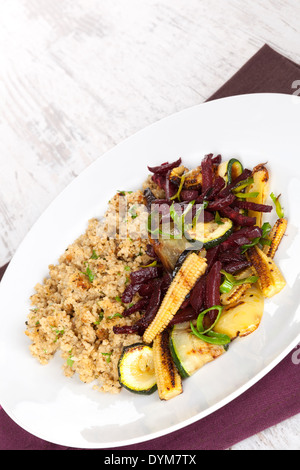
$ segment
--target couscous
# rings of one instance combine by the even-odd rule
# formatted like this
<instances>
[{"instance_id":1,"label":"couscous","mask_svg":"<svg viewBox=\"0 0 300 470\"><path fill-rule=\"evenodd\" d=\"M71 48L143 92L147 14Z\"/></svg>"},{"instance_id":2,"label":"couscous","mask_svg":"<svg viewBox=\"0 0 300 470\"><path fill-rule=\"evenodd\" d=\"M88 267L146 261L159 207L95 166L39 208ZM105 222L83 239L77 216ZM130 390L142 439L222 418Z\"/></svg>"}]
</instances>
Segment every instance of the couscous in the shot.
<instances>
[{"instance_id":1,"label":"couscous","mask_svg":"<svg viewBox=\"0 0 300 470\"><path fill-rule=\"evenodd\" d=\"M41 284L36 285L34 294L31 298L32 308L28 317L26 335L31 339L30 352L42 364L47 364L54 354L59 350L64 360L63 369L65 375L69 377L76 373L83 382L88 383L95 381L99 390L114 393L120 392L117 365L123 347L141 339L139 335L114 335L113 326L130 324L140 316L140 312L134 313L129 319L122 316L125 307L121 300L121 296L129 279L130 272L148 264L150 258L146 253L148 240L141 233L137 236L137 224L141 226L143 219L143 192L118 192L109 203L107 212L103 220L94 219L89 221L86 232L67 248L56 265L49 265L49 277ZM125 199L129 209L124 214L125 220L119 221L120 205ZM125 224L130 236L121 235L120 221ZM116 233L110 236L110 231L117 219ZM133 300L139 298L137 294Z\"/></svg>"}]
</instances>

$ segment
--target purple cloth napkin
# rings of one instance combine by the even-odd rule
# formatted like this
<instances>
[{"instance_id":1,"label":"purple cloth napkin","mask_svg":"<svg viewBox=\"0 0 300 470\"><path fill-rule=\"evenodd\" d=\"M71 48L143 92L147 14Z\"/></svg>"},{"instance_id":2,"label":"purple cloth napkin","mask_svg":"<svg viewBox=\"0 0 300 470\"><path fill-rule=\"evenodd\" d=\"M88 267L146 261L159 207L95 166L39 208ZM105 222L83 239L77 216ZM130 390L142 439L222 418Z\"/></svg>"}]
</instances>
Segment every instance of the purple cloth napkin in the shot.
<instances>
[{"instance_id":1,"label":"purple cloth napkin","mask_svg":"<svg viewBox=\"0 0 300 470\"><path fill-rule=\"evenodd\" d=\"M285 420L300 412L300 344L266 376L240 396L217 411L193 424L171 434L146 442L121 448L109 449L109 451L131 451L146 450L151 451L224 450L241 441L269 427ZM240 94L269 92L291 94L295 92L291 85L300 78L300 67L291 61L265 45L226 83L209 100ZM0 450L66 450L71 448L53 444L40 439L23 430L8 417L4 410L0 408ZM6 266L0 269L0 280L5 270Z\"/></svg>"}]
</instances>

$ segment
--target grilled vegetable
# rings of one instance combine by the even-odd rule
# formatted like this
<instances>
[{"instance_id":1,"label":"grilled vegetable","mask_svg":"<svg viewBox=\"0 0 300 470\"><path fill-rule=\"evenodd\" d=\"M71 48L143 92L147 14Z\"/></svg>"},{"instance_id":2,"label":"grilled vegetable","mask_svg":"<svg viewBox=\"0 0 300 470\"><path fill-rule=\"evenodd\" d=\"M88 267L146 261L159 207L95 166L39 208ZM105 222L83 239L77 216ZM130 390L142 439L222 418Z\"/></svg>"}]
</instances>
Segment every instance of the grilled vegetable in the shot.
<instances>
[{"instance_id":1,"label":"grilled vegetable","mask_svg":"<svg viewBox=\"0 0 300 470\"><path fill-rule=\"evenodd\" d=\"M153 173L156 174L161 174L165 175L170 171L175 168L180 166L182 161L180 157L179 159L173 162L169 163L167 162L155 167L152 167L148 166L148 170Z\"/></svg>"},{"instance_id":2,"label":"grilled vegetable","mask_svg":"<svg viewBox=\"0 0 300 470\"><path fill-rule=\"evenodd\" d=\"M236 199L235 195L231 193L230 194L224 197L219 199L217 198L213 201L209 202L207 208L212 211L218 211L223 209L223 208L228 206L232 204Z\"/></svg>"},{"instance_id":3,"label":"grilled vegetable","mask_svg":"<svg viewBox=\"0 0 300 470\"><path fill-rule=\"evenodd\" d=\"M227 171L228 165L228 161L224 161L218 165L216 173L218 177L219 176L222 177L227 184L228 181L228 176Z\"/></svg>"},{"instance_id":4,"label":"grilled vegetable","mask_svg":"<svg viewBox=\"0 0 300 470\"><path fill-rule=\"evenodd\" d=\"M223 217L225 218L220 218L220 223L215 222L215 220L208 222L198 222L195 227L187 231L189 237L193 240L203 243L203 247L206 249L209 249L225 241L233 232L233 222L229 218Z\"/></svg>"},{"instance_id":5,"label":"grilled vegetable","mask_svg":"<svg viewBox=\"0 0 300 470\"><path fill-rule=\"evenodd\" d=\"M194 374L199 369L207 363L212 361L221 355L225 352L224 346L210 344L202 340L191 333L190 322L184 322L173 327L170 336L170 350L176 366L183 379Z\"/></svg>"},{"instance_id":6,"label":"grilled vegetable","mask_svg":"<svg viewBox=\"0 0 300 470\"><path fill-rule=\"evenodd\" d=\"M233 288L229 293L225 293L221 294L220 300L222 305L230 305L237 302L244 293L251 287L251 283L247 283L240 285L233 287Z\"/></svg>"},{"instance_id":7,"label":"grilled vegetable","mask_svg":"<svg viewBox=\"0 0 300 470\"><path fill-rule=\"evenodd\" d=\"M228 305L235 304L240 298L252 285L253 284L249 282L249 283L246 282L242 284L234 286L229 292L226 292L222 293L220 297L221 305ZM246 269L245 269L235 276L236 280L241 280L249 278L252 274L252 270L251 267Z\"/></svg>"},{"instance_id":8,"label":"grilled vegetable","mask_svg":"<svg viewBox=\"0 0 300 470\"><path fill-rule=\"evenodd\" d=\"M229 160L227 168L227 174L228 182L229 184L233 182L237 177L241 175L243 171L243 167L240 161L234 158L233 158Z\"/></svg>"},{"instance_id":9,"label":"grilled vegetable","mask_svg":"<svg viewBox=\"0 0 300 470\"><path fill-rule=\"evenodd\" d=\"M168 400L182 393L182 383L180 375L173 361L169 346L169 330L165 330L156 336L153 343L153 352L154 366L157 384L158 393L161 400Z\"/></svg>"},{"instance_id":10,"label":"grilled vegetable","mask_svg":"<svg viewBox=\"0 0 300 470\"><path fill-rule=\"evenodd\" d=\"M209 309L214 306L220 304L220 295L221 273L222 263L217 260L212 265L206 276L205 297L205 306ZM205 323L205 327L210 327L214 323L216 319L218 314L218 310L214 309L209 311L205 317L204 321Z\"/></svg>"},{"instance_id":11,"label":"grilled vegetable","mask_svg":"<svg viewBox=\"0 0 300 470\"><path fill-rule=\"evenodd\" d=\"M154 319L144 333L144 339L145 343L150 343L154 340L155 336L164 330L181 306L186 297L194 286L199 277L204 274L207 266L206 259L192 252L185 260L177 273L168 289L166 294Z\"/></svg>"},{"instance_id":12,"label":"grilled vegetable","mask_svg":"<svg viewBox=\"0 0 300 470\"><path fill-rule=\"evenodd\" d=\"M220 292L223 293L228 293L236 286L249 283L254 283L258 280L258 276L251 276L243 278L244 277L235 277L229 273L224 270L219 271L225 276L224 280L220 287Z\"/></svg>"},{"instance_id":13,"label":"grilled vegetable","mask_svg":"<svg viewBox=\"0 0 300 470\"><path fill-rule=\"evenodd\" d=\"M119 380L121 386L132 392L142 394L151 394L157 389L155 372L154 370L153 351L150 346L141 343L137 343L124 348L118 364Z\"/></svg>"},{"instance_id":14,"label":"grilled vegetable","mask_svg":"<svg viewBox=\"0 0 300 470\"><path fill-rule=\"evenodd\" d=\"M185 165L180 165L179 167L173 168L169 176L169 180L177 186L178 186L181 184L183 175L187 172L188 172L188 169L183 166Z\"/></svg>"},{"instance_id":15,"label":"grilled vegetable","mask_svg":"<svg viewBox=\"0 0 300 470\"><path fill-rule=\"evenodd\" d=\"M192 307L196 314L200 313L204 306L205 299L206 281L206 277L202 276L197 282L191 292L191 293L189 297L190 306Z\"/></svg>"},{"instance_id":16,"label":"grilled vegetable","mask_svg":"<svg viewBox=\"0 0 300 470\"><path fill-rule=\"evenodd\" d=\"M259 204L252 202L241 200L236 200L234 204L234 206L240 209L241 210L251 210L257 212L271 212L272 210L272 206L270 205L263 204Z\"/></svg>"},{"instance_id":17,"label":"grilled vegetable","mask_svg":"<svg viewBox=\"0 0 300 470\"><path fill-rule=\"evenodd\" d=\"M246 254L252 265L254 271L259 278L258 283L264 296L269 298L280 292L285 286L286 282L280 270L272 259L265 254L259 247L256 246L249 248Z\"/></svg>"},{"instance_id":18,"label":"grilled vegetable","mask_svg":"<svg viewBox=\"0 0 300 470\"><path fill-rule=\"evenodd\" d=\"M253 169L252 175L253 179L253 183L248 186L246 190L247 193L257 192L259 194L255 197L251 197L246 201L258 204L265 204L267 197L269 193L269 174L267 169L262 163ZM256 217L256 225L260 227L262 226L262 220L263 216L262 212L252 211L254 210L248 210L248 217Z\"/></svg>"},{"instance_id":19,"label":"grilled vegetable","mask_svg":"<svg viewBox=\"0 0 300 470\"><path fill-rule=\"evenodd\" d=\"M190 171L185 174L184 188L187 189L193 189L201 187L203 180L202 171L201 166Z\"/></svg>"},{"instance_id":20,"label":"grilled vegetable","mask_svg":"<svg viewBox=\"0 0 300 470\"><path fill-rule=\"evenodd\" d=\"M243 245L256 238L262 236L262 229L256 226L252 227L253 226L246 226L234 231L234 232L226 241L222 243L222 251L223 251L243 246Z\"/></svg>"},{"instance_id":21,"label":"grilled vegetable","mask_svg":"<svg viewBox=\"0 0 300 470\"><path fill-rule=\"evenodd\" d=\"M190 202L194 201L198 198L199 194L199 191L196 189L183 189L180 194L180 200L186 202Z\"/></svg>"},{"instance_id":22,"label":"grilled vegetable","mask_svg":"<svg viewBox=\"0 0 300 470\"><path fill-rule=\"evenodd\" d=\"M274 258L275 254L282 239L284 234L285 234L287 227L287 219L285 218L279 218L275 223L272 229L267 238L267 239L271 240L271 244L269 245L265 245L263 249L264 253L271 258Z\"/></svg>"},{"instance_id":23,"label":"grilled vegetable","mask_svg":"<svg viewBox=\"0 0 300 470\"><path fill-rule=\"evenodd\" d=\"M260 290L256 286L252 286L244 292L236 304L225 306L217 323L214 327L214 331L229 336L231 340L239 336L245 336L251 333L257 329L261 321L264 309L264 298Z\"/></svg>"},{"instance_id":24,"label":"grilled vegetable","mask_svg":"<svg viewBox=\"0 0 300 470\"><path fill-rule=\"evenodd\" d=\"M222 312L223 308L221 305L215 305L202 311L198 316L196 321L190 322L191 331L195 336L208 343L216 345L228 345L231 340L228 335L221 334L215 331L214 328L218 321ZM206 325L206 321L207 315L212 311L218 312L214 315L213 322L209 321L209 325Z\"/></svg>"},{"instance_id":25,"label":"grilled vegetable","mask_svg":"<svg viewBox=\"0 0 300 470\"><path fill-rule=\"evenodd\" d=\"M214 179L212 187L210 191L209 192L209 200L212 200L216 198L221 191L225 187L226 181L220 176L216 173L216 177ZM204 202L205 198L205 195L202 193L199 201L203 200L202 199L202 197Z\"/></svg>"},{"instance_id":26,"label":"grilled vegetable","mask_svg":"<svg viewBox=\"0 0 300 470\"><path fill-rule=\"evenodd\" d=\"M282 206L280 202L280 195L276 197L273 192L270 195L271 198L275 205L276 212L278 217L280 218L284 218L284 212Z\"/></svg>"},{"instance_id":27,"label":"grilled vegetable","mask_svg":"<svg viewBox=\"0 0 300 470\"><path fill-rule=\"evenodd\" d=\"M231 219L235 224L243 226L251 226L255 225L256 221L256 218L243 215L236 211L234 208L228 206L223 208L220 212L223 217L226 217Z\"/></svg>"},{"instance_id":28,"label":"grilled vegetable","mask_svg":"<svg viewBox=\"0 0 300 470\"><path fill-rule=\"evenodd\" d=\"M191 243L183 236L177 239L168 238L154 239L150 238L150 241L154 249L156 255L160 260L164 267L168 272L172 272L174 269L176 264L179 257L184 251L190 247Z\"/></svg>"},{"instance_id":29,"label":"grilled vegetable","mask_svg":"<svg viewBox=\"0 0 300 470\"><path fill-rule=\"evenodd\" d=\"M206 195L208 191L210 191L213 185L214 177L214 170L212 158L212 154L208 154L203 158L201 162L202 180L202 193Z\"/></svg>"},{"instance_id":30,"label":"grilled vegetable","mask_svg":"<svg viewBox=\"0 0 300 470\"><path fill-rule=\"evenodd\" d=\"M171 172L169 177L170 181L178 186L182 185L182 188L187 189L199 189L202 184L202 171L200 166L192 170L189 170L182 165L173 169Z\"/></svg>"}]
</instances>

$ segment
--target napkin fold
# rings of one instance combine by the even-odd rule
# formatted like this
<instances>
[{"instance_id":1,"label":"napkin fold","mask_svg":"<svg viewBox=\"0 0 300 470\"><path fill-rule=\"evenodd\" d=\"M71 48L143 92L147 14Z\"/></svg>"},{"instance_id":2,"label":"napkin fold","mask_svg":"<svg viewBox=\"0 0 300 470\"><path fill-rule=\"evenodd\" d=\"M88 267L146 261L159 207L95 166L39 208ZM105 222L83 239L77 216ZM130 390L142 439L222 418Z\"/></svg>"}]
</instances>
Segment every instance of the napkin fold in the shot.
<instances>
[{"instance_id":1,"label":"napkin fold","mask_svg":"<svg viewBox=\"0 0 300 470\"><path fill-rule=\"evenodd\" d=\"M300 66L271 48L269 45L265 44L260 50L237 71L231 79L230 79L206 101L213 100L230 96L255 93L275 93L294 94L300 86L294 82L300 80Z\"/></svg>"},{"instance_id":2,"label":"napkin fold","mask_svg":"<svg viewBox=\"0 0 300 470\"><path fill-rule=\"evenodd\" d=\"M134 445L109 450L131 451L146 450L150 451L211 450L225 450L237 443L295 415L300 412L300 345L299 345L263 378L237 398L210 415L182 429L162 437ZM292 94L296 91L293 85L296 80L300 80L300 66L277 52L267 45L264 45L235 75L210 97L208 101L229 96L252 93L279 93ZM71 448L53 444L36 437L25 431L10 419L3 409L0 409L0 450L66 450ZM1 280L7 265L0 269Z\"/></svg>"}]
</instances>

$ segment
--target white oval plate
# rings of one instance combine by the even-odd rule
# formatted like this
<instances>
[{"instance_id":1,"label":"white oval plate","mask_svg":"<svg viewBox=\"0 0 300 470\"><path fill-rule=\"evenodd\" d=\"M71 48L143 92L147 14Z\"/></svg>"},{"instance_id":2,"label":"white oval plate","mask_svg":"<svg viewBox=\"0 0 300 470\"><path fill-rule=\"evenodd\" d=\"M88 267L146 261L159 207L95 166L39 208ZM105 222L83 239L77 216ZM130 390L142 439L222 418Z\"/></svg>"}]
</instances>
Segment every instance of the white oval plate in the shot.
<instances>
[{"instance_id":1,"label":"white oval plate","mask_svg":"<svg viewBox=\"0 0 300 470\"><path fill-rule=\"evenodd\" d=\"M231 401L259 380L285 357L300 340L300 289L299 264L300 255L299 232L300 183L299 156L300 102L299 97L273 94L259 94L227 98L202 104L183 111L155 123L126 140L94 162L59 195L31 229L14 256L0 285L0 310L1 318L0 341L0 403L9 416L21 427L38 437L57 444L80 448L106 448L128 445L155 438L179 429L204 417ZM246 338L235 340L227 353L185 381L183 394L168 402L161 402L156 393L148 397L135 395L124 390L117 396L98 393L75 378L66 378L61 371L61 360L58 355L46 366L42 366L29 354L29 341L24 332L33 286L47 275L49 264L55 263L68 244L85 230L88 219L102 215L110 198L116 191L138 189L148 174L147 166L175 160L181 155L185 164L190 167L198 165L206 153L222 153L224 159L234 156L241 159L245 166L250 168L259 163L267 162L271 172L272 190L277 194L282 193L282 201L289 220L288 232L275 259L286 277L287 285L281 293L265 303L265 312L259 329Z\"/></svg>"}]
</instances>

